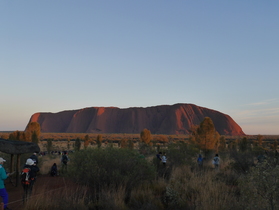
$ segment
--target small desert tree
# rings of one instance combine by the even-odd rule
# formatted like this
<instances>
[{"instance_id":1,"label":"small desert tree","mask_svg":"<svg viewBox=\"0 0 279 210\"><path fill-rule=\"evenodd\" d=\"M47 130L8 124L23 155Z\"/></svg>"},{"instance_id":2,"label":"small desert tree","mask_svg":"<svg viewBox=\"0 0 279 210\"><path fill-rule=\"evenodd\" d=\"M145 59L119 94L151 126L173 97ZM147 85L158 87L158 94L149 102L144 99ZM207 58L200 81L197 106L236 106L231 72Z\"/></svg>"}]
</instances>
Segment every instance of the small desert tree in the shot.
<instances>
[{"instance_id":1,"label":"small desert tree","mask_svg":"<svg viewBox=\"0 0 279 210\"><path fill-rule=\"evenodd\" d=\"M9 140L18 140L16 138L17 136L15 132L17 131L14 132L10 134L9 135Z\"/></svg>"},{"instance_id":2,"label":"small desert tree","mask_svg":"<svg viewBox=\"0 0 279 210\"><path fill-rule=\"evenodd\" d=\"M199 127L199 125L191 125L189 130L188 130L190 134L189 137L189 142L192 144L196 144L197 142L196 143L196 138L198 134L197 135L197 131Z\"/></svg>"},{"instance_id":3,"label":"small desert tree","mask_svg":"<svg viewBox=\"0 0 279 210\"><path fill-rule=\"evenodd\" d=\"M32 132L31 139L32 142L38 144L39 143L39 139L37 133L36 132Z\"/></svg>"},{"instance_id":4,"label":"small desert tree","mask_svg":"<svg viewBox=\"0 0 279 210\"><path fill-rule=\"evenodd\" d=\"M250 142L248 141L247 137L244 137L240 140L239 145L239 150L242 152L244 152L251 148Z\"/></svg>"},{"instance_id":5,"label":"small desert tree","mask_svg":"<svg viewBox=\"0 0 279 210\"><path fill-rule=\"evenodd\" d=\"M151 133L148 129L144 129L142 132L141 130L140 137L139 152L144 155L146 155L150 153L151 152L151 148L153 144L151 141L152 137L151 138Z\"/></svg>"},{"instance_id":6,"label":"small desert tree","mask_svg":"<svg viewBox=\"0 0 279 210\"><path fill-rule=\"evenodd\" d=\"M103 135L99 134L97 136L97 144L98 148L100 148L102 144L103 138L102 140L102 136Z\"/></svg>"},{"instance_id":7,"label":"small desert tree","mask_svg":"<svg viewBox=\"0 0 279 210\"><path fill-rule=\"evenodd\" d=\"M89 136L87 134L84 138L84 148L85 150L88 146L90 142Z\"/></svg>"},{"instance_id":8,"label":"small desert tree","mask_svg":"<svg viewBox=\"0 0 279 210\"><path fill-rule=\"evenodd\" d=\"M133 150L134 148L134 143L131 139L129 140L128 141L128 148Z\"/></svg>"},{"instance_id":9,"label":"small desert tree","mask_svg":"<svg viewBox=\"0 0 279 210\"><path fill-rule=\"evenodd\" d=\"M218 152L221 151L225 151L226 149L226 140L224 136L221 136L219 140Z\"/></svg>"},{"instance_id":10,"label":"small desert tree","mask_svg":"<svg viewBox=\"0 0 279 210\"><path fill-rule=\"evenodd\" d=\"M195 140L198 145L200 148L204 153L205 157L210 150L216 149L216 146L220 136L218 132L215 129L213 122L210 117L205 117L203 121L200 124L195 133Z\"/></svg>"},{"instance_id":11,"label":"small desert tree","mask_svg":"<svg viewBox=\"0 0 279 210\"><path fill-rule=\"evenodd\" d=\"M53 144L52 143L53 139L47 139L47 146L46 144L48 154L50 154L50 153L52 149Z\"/></svg>"},{"instance_id":12,"label":"small desert tree","mask_svg":"<svg viewBox=\"0 0 279 210\"><path fill-rule=\"evenodd\" d=\"M12 132L14 133L9 134L9 140L13 140L26 141L26 137L25 132L17 131Z\"/></svg>"},{"instance_id":13,"label":"small desert tree","mask_svg":"<svg viewBox=\"0 0 279 210\"><path fill-rule=\"evenodd\" d=\"M81 142L80 138L76 138L74 145L74 147L75 151L79 151L81 146Z\"/></svg>"},{"instance_id":14,"label":"small desert tree","mask_svg":"<svg viewBox=\"0 0 279 210\"><path fill-rule=\"evenodd\" d=\"M36 137L39 141L39 137L41 132L40 124L37 122L32 122L28 123L28 124L25 130L26 136L27 141L32 141L34 137L34 141L35 139L35 135L36 133Z\"/></svg>"},{"instance_id":15,"label":"small desert tree","mask_svg":"<svg viewBox=\"0 0 279 210\"><path fill-rule=\"evenodd\" d=\"M144 144L149 144L151 140L151 132L147 129L145 128L140 134L141 143L142 142L146 143Z\"/></svg>"},{"instance_id":16,"label":"small desert tree","mask_svg":"<svg viewBox=\"0 0 279 210\"><path fill-rule=\"evenodd\" d=\"M67 142L67 147L69 151L70 148L70 139L68 137Z\"/></svg>"},{"instance_id":17,"label":"small desert tree","mask_svg":"<svg viewBox=\"0 0 279 210\"><path fill-rule=\"evenodd\" d=\"M127 148L128 146L128 140L126 139L121 139L120 143L120 147L123 148Z\"/></svg>"}]
</instances>

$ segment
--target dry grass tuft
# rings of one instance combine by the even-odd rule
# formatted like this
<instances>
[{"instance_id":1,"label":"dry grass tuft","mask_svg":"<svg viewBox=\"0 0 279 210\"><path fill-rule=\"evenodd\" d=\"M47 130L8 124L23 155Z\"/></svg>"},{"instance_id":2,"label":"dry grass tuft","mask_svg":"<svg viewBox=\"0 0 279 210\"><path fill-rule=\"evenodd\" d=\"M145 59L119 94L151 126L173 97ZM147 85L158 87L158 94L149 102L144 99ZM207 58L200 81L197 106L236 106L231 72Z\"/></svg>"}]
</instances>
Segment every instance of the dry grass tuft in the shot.
<instances>
[{"instance_id":1,"label":"dry grass tuft","mask_svg":"<svg viewBox=\"0 0 279 210\"><path fill-rule=\"evenodd\" d=\"M37 195L31 197L33 198L29 200L26 203L23 210L39 209L42 210L57 209L61 210L76 209L86 210L93 204L89 201L91 200L89 196L88 190L86 187L78 186L65 186L65 187L54 190L49 190L47 186L42 186L37 193Z\"/></svg>"}]
</instances>

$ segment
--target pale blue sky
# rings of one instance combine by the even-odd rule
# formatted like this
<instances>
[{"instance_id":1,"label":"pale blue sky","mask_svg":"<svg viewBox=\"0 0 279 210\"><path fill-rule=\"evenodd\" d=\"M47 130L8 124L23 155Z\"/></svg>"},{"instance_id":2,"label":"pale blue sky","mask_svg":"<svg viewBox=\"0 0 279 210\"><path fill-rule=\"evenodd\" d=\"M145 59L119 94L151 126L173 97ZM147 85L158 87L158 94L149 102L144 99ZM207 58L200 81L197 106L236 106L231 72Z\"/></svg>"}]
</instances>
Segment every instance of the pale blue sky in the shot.
<instances>
[{"instance_id":1,"label":"pale blue sky","mask_svg":"<svg viewBox=\"0 0 279 210\"><path fill-rule=\"evenodd\" d=\"M219 111L229 115L240 125L246 134L279 134L279 26L279 1L238 0L230 1L217 0L199 1L194 0L180 1L145 0L138 1L124 0L97 1L91 0L64 0L0 1L0 54L1 90L0 130L23 130L33 114L37 112L57 112L95 106L111 106L123 108L132 107L144 107L180 103L189 103Z\"/></svg>"}]
</instances>

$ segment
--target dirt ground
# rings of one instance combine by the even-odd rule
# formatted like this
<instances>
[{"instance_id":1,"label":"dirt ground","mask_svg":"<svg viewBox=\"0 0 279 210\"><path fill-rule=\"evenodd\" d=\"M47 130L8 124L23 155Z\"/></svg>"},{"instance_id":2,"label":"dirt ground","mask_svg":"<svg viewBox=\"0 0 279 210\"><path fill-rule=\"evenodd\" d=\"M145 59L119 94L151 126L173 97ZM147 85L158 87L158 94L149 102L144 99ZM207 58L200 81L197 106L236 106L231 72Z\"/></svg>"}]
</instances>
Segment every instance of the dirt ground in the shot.
<instances>
[{"instance_id":1,"label":"dirt ground","mask_svg":"<svg viewBox=\"0 0 279 210\"><path fill-rule=\"evenodd\" d=\"M49 175L39 175L33 189L32 195L31 199L36 199L36 196L42 194L42 190L39 189L44 189L43 193L50 193L54 191L55 190L62 190L65 186L65 179L62 177L52 177ZM20 184L16 187L7 181L6 182L6 189L9 195L9 200L8 207L13 210L23 210L23 203L22 199L23 195L23 189L21 185Z\"/></svg>"}]
</instances>

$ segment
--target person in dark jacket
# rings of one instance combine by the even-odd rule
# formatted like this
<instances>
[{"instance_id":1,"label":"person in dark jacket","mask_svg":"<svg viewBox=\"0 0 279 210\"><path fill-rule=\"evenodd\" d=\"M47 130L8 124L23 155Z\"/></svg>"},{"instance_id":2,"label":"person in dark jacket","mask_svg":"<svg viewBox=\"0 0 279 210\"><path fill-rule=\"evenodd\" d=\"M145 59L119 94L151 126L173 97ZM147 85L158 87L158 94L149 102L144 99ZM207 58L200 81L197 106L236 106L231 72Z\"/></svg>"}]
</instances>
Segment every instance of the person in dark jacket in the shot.
<instances>
[{"instance_id":1,"label":"person in dark jacket","mask_svg":"<svg viewBox=\"0 0 279 210\"><path fill-rule=\"evenodd\" d=\"M156 154L156 159L157 167L157 171L159 169L161 161L162 161L162 157L160 156L162 156L162 152L160 152Z\"/></svg>"},{"instance_id":2,"label":"person in dark jacket","mask_svg":"<svg viewBox=\"0 0 279 210\"><path fill-rule=\"evenodd\" d=\"M21 174L22 176L22 180L21 180L24 191L23 201L26 201L30 196L37 177L37 173L39 172L39 169L35 162L30 158L28 159L27 160L25 166L24 166ZM28 174L25 173L27 172Z\"/></svg>"},{"instance_id":3,"label":"person in dark jacket","mask_svg":"<svg viewBox=\"0 0 279 210\"><path fill-rule=\"evenodd\" d=\"M51 168L50 174L52 175L50 176L54 176L52 177L57 176L57 165L58 164L54 163Z\"/></svg>"},{"instance_id":4,"label":"person in dark jacket","mask_svg":"<svg viewBox=\"0 0 279 210\"><path fill-rule=\"evenodd\" d=\"M61 170L61 174L65 173L67 170L67 164L69 160L69 158L66 151L64 151L62 156L61 159L61 167L62 165Z\"/></svg>"}]
</instances>

